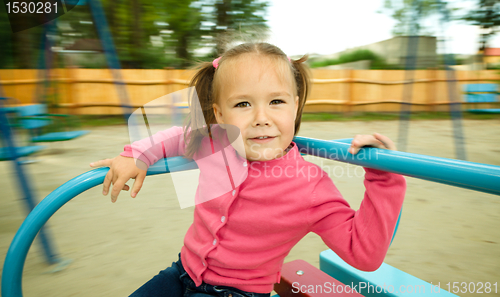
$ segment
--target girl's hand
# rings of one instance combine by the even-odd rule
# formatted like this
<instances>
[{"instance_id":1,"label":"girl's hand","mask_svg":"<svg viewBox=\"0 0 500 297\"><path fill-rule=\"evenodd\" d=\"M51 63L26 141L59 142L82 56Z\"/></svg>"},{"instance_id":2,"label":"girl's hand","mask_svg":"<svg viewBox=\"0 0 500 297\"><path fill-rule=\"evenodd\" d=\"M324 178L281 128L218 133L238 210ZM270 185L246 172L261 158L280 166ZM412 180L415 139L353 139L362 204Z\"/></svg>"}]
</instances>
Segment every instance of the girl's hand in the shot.
<instances>
[{"instance_id":1,"label":"girl's hand","mask_svg":"<svg viewBox=\"0 0 500 297\"><path fill-rule=\"evenodd\" d=\"M351 147L349 148L349 152L354 155L364 146L370 146L378 148L393 150L396 150L396 146L391 139L385 136L378 133L374 133L373 135L356 135L351 143Z\"/></svg>"},{"instance_id":2,"label":"girl's hand","mask_svg":"<svg viewBox=\"0 0 500 297\"><path fill-rule=\"evenodd\" d=\"M103 195L105 196L108 194L111 183L113 187L111 194L111 201L115 203L121 190L127 191L131 188L126 183L130 179L135 179L130 196L134 199L142 187L147 171L147 166L143 161L137 160L137 165L134 158L120 156L114 157L116 158L101 160L96 162L90 163L91 168L102 167L109 167L110 169L105 177L103 185Z\"/></svg>"}]
</instances>

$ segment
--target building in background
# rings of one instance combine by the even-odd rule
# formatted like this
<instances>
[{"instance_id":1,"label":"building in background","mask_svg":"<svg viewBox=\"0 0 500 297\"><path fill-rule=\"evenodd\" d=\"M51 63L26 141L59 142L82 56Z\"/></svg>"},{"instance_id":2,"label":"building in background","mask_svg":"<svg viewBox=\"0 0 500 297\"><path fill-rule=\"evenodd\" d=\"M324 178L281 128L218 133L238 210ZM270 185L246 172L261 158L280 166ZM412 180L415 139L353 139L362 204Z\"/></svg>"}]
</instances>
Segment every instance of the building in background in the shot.
<instances>
[{"instance_id":1,"label":"building in background","mask_svg":"<svg viewBox=\"0 0 500 297\"><path fill-rule=\"evenodd\" d=\"M500 48L485 48L484 52L483 53L483 62L486 69L489 68L498 68L500 65Z\"/></svg>"},{"instance_id":2,"label":"building in background","mask_svg":"<svg viewBox=\"0 0 500 297\"><path fill-rule=\"evenodd\" d=\"M360 50L368 50L374 53L384 59L386 63L402 69L406 69L406 59L409 54L408 48L409 36L397 36L392 38L374 43L362 46L351 48L335 54L327 56L322 56L321 59L335 59L344 54ZM418 36L418 48L416 54L417 58L416 65L416 69L424 69L436 67L438 62L437 47L437 39L433 36Z\"/></svg>"}]
</instances>

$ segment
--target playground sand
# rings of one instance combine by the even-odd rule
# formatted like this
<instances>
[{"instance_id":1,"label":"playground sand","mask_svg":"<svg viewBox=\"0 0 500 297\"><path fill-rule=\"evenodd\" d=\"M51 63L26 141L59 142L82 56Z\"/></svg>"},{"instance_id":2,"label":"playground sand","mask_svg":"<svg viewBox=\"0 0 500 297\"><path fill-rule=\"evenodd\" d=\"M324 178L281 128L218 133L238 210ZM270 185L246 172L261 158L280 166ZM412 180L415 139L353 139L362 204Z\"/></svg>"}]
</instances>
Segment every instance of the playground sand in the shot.
<instances>
[{"instance_id":1,"label":"playground sand","mask_svg":"<svg viewBox=\"0 0 500 297\"><path fill-rule=\"evenodd\" d=\"M48 232L60 256L73 262L62 271L54 272L58 267L45 264L40 244L37 240L29 252L24 270L23 283L24 296L126 296L176 259L183 242L183 237L192 220L193 208L180 209L170 176L163 175L148 177L138 197L133 199L124 191L115 204L101 194L101 186L91 189L66 204L48 222ZM446 289L448 283L459 282L474 283L476 288L487 283L500 283L500 197L411 178L407 178L408 187L399 230L384 262ZM128 142L128 133L125 126L94 128L90 134L74 141L49 145L43 153L30 159L37 162L22 167L30 177L32 189L39 200L68 180L88 170L90 162L117 155ZM0 167L0 262L2 266L9 245L26 214L11 162L1 162ZM410 123L408 152L451 158L455 156L452 125L448 120L436 121L414 121ZM466 142L468 161L500 165L500 120L463 120ZM323 139L347 138L359 134L379 132L397 140L398 121L375 121L371 122L303 122L299 135ZM328 160L306 157L310 161L332 169L331 176L338 188L353 208L358 208L364 192L361 171L354 166ZM319 253L327 248L317 235L309 234L292 250L286 260L303 259L319 267ZM500 293L490 293L485 296L500 296ZM469 293L459 293L460 296L473 296Z\"/></svg>"}]
</instances>

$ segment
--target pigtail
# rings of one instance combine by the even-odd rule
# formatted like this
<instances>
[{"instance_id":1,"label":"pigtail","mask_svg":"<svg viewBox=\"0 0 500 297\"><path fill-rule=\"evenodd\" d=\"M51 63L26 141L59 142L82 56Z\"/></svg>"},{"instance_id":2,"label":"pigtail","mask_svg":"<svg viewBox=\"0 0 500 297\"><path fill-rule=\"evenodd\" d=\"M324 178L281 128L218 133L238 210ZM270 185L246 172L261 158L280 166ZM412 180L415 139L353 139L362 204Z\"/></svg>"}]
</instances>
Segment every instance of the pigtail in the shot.
<instances>
[{"instance_id":1,"label":"pigtail","mask_svg":"<svg viewBox=\"0 0 500 297\"><path fill-rule=\"evenodd\" d=\"M305 104L310 91L310 72L308 66L304 63L309 56L305 55L297 60L290 59L294 70L294 74L297 87L297 94L299 98L299 102L298 106L297 115L295 122L295 134L296 136L300 128L301 120L302 115Z\"/></svg>"},{"instance_id":2,"label":"pigtail","mask_svg":"<svg viewBox=\"0 0 500 297\"><path fill-rule=\"evenodd\" d=\"M196 91L189 95L189 105L190 111L184 131L184 139L187 145L186 150L185 157L190 158L197 152L201 144L202 139L207 136L210 136L210 125L216 123L215 115L213 111L212 84L215 72L215 69L210 61L200 64L199 70L190 81L189 87L194 87Z\"/></svg>"}]
</instances>

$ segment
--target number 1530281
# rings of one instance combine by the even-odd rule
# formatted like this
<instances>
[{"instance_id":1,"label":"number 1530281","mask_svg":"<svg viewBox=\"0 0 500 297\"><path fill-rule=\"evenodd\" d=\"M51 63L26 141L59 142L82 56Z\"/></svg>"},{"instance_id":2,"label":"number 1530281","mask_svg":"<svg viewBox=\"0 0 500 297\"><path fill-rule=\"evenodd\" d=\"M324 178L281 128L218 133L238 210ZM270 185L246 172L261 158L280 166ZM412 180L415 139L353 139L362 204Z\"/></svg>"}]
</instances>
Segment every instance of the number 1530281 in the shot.
<instances>
[{"instance_id":1,"label":"number 1530281","mask_svg":"<svg viewBox=\"0 0 500 297\"><path fill-rule=\"evenodd\" d=\"M478 294L485 293L497 293L498 289L497 282L493 283L489 282L449 282L445 285L448 291L454 293L474 293Z\"/></svg>"},{"instance_id":2,"label":"number 1530281","mask_svg":"<svg viewBox=\"0 0 500 297\"><path fill-rule=\"evenodd\" d=\"M50 14L57 13L57 5L57 1L52 3L47 1L47 2L42 1L38 2L21 2L6 2L7 14L25 14L29 13L32 14Z\"/></svg>"}]
</instances>

